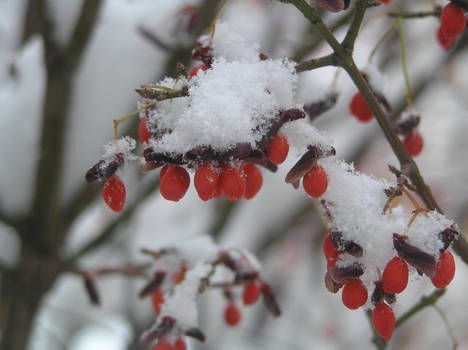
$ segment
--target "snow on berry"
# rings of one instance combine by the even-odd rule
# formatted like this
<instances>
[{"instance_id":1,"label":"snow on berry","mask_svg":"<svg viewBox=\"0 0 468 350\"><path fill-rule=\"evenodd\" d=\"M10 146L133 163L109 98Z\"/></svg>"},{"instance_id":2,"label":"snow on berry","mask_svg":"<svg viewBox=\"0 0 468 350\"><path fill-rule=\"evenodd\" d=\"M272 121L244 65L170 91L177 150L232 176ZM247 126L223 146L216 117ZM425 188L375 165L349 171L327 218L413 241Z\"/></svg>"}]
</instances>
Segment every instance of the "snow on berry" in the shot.
<instances>
[{"instance_id":1,"label":"snow on berry","mask_svg":"<svg viewBox=\"0 0 468 350\"><path fill-rule=\"evenodd\" d=\"M203 72L209 69L209 67L205 65L197 65L192 69L190 73L190 77L193 77L197 75L199 71L201 71Z\"/></svg>"},{"instance_id":2,"label":"snow on berry","mask_svg":"<svg viewBox=\"0 0 468 350\"><path fill-rule=\"evenodd\" d=\"M322 202L325 210L330 219L330 231L339 233L340 255L336 265L331 272L331 276L336 278L338 274L356 273L367 289L369 293L373 293L376 282L380 280L380 273L385 270L387 263L394 258L396 253L393 240L393 234L397 232L403 236L406 244L410 245L423 252L436 261L444 247L441 232L454 225L453 221L435 211L418 214L409 227L408 226L413 214L399 205L384 213L383 210L388 200L385 190L394 187L396 183L357 173L352 166L344 162L331 158L327 158L319 161L327 173L329 187L322 197ZM411 267L410 271L415 275L415 269ZM343 279L335 282L341 283Z\"/></svg>"},{"instance_id":3,"label":"snow on berry","mask_svg":"<svg viewBox=\"0 0 468 350\"><path fill-rule=\"evenodd\" d=\"M372 321L375 331L384 339L388 341L391 339L395 325L396 321L392 308L385 304L381 303L376 306L372 314Z\"/></svg>"}]
</instances>

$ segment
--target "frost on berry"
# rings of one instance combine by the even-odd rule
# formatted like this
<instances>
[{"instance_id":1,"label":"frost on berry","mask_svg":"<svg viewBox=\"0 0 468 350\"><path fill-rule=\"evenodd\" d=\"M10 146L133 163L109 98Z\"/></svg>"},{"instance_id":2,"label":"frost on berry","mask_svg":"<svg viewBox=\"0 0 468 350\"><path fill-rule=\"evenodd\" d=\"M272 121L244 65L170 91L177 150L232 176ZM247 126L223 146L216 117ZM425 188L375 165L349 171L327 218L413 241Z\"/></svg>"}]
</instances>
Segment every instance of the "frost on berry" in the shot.
<instances>
[{"instance_id":1,"label":"frost on berry","mask_svg":"<svg viewBox=\"0 0 468 350\"><path fill-rule=\"evenodd\" d=\"M375 330L379 336L388 341L392 338L393 332L395 326L396 320L392 308L385 304L381 303L376 306L372 314L372 322Z\"/></svg>"}]
</instances>

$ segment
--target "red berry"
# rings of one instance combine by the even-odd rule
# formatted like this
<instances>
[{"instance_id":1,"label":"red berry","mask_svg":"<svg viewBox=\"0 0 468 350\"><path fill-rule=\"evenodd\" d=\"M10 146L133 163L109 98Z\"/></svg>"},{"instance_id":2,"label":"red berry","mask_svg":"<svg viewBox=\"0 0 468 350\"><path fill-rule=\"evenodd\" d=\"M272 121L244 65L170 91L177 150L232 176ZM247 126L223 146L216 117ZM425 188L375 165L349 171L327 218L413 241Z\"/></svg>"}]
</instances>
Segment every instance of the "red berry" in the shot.
<instances>
[{"instance_id":1,"label":"red berry","mask_svg":"<svg viewBox=\"0 0 468 350\"><path fill-rule=\"evenodd\" d=\"M267 147L267 155L271 162L277 165L283 163L286 158L288 154L289 149L289 145L286 137L276 134L270 141Z\"/></svg>"},{"instance_id":2,"label":"red berry","mask_svg":"<svg viewBox=\"0 0 468 350\"><path fill-rule=\"evenodd\" d=\"M241 318L241 315L240 311L236 305L232 302L227 305L227 306L225 310L224 316L226 324L232 327L236 326L239 322Z\"/></svg>"},{"instance_id":3,"label":"red berry","mask_svg":"<svg viewBox=\"0 0 468 350\"><path fill-rule=\"evenodd\" d=\"M379 0L383 3L388 4L390 1L391 0Z\"/></svg>"},{"instance_id":4,"label":"red berry","mask_svg":"<svg viewBox=\"0 0 468 350\"><path fill-rule=\"evenodd\" d=\"M209 67L205 65L197 65L192 69L190 73L190 77L193 77L197 75L200 70L205 71L209 69Z\"/></svg>"},{"instance_id":5,"label":"red berry","mask_svg":"<svg viewBox=\"0 0 468 350\"><path fill-rule=\"evenodd\" d=\"M261 187L263 182L262 172L254 165L250 163L246 163L242 168L242 170L245 176L246 183L246 187L244 196L248 200L252 198L257 194Z\"/></svg>"},{"instance_id":6,"label":"red berry","mask_svg":"<svg viewBox=\"0 0 468 350\"><path fill-rule=\"evenodd\" d=\"M437 264L437 269L436 274L431 280L434 286L441 289L446 287L452 280L454 276L455 272L455 262L452 254L446 249L440 256L439 260Z\"/></svg>"},{"instance_id":7,"label":"red berry","mask_svg":"<svg viewBox=\"0 0 468 350\"><path fill-rule=\"evenodd\" d=\"M160 176L160 192L163 197L167 200L174 201L178 201L183 198L189 187L190 183L190 177L187 171L183 167L179 166L169 166L166 170L162 169Z\"/></svg>"},{"instance_id":8,"label":"red berry","mask_svg":"<svg viewBox=\"0 0 468 350\"><path fill-rule=\"evenodd\" d=\"M194 184L200 198L204 201L211 199L214 195L219 187L219 172L212 167L210 163L207 162L199 168L195 174L194 179Z\"/></svg>"},{"instance_id":9,"label":"red berry","mask_svg":"<svg viewBox=\"0 0 468 350\"><path fill-rule=\"evenodd\" d=\"M151 136L151 134L148 130L146 124L146 120L147 120L146 116L142 118L141 118L139 126L139 136L140 142L145 144L148 143L149 140Z\"/></svg>"},{"instance_id":10,"label":"red berry","mask_svg":"<svg viewBox=\"0 0 468 350\"><path fill-rule=\"evenodd\" d=\"M219 185L213 196L213 198L218 198L222 196L223 196L223 192L221 187L221 183L219 183Z\"/></svg>"},{"instance_id":11,"label":"red berry","mask_svg":"<svg viewBox=\"0 0 468 350\"><path fill-rule=\"evenodd\" d=\"M356 309L360 307L366 303L368 296L367 290L360 280L353 280L345 284L342 291L342 301L344 305L350 309Z\"/></svg>"},{"instance_id":12,"label":"red berry","mask_svg":"<svg viewBox=\"0 0 468 350\"><path fill-rule=\"evenodd\" d=\"M408 283L409 274L408 267L405 261L398 257L394 257L393 259L388 262L384 270L382 280L382 285L384 292L389 293L401 293L406 287Z\"/></svg>"},{"instance_id":13,"label":"red berry","mask_svg":"<svg viewBox=\"0 0 468 350\"><path fill-rule=\"evenodd\" d=\"M161 305L164 301L164 296L162 291L159 288L155 290L152 295L152 303L153 309L158 316L160 312Z\"/></svg>"},{"instance_id":14,"label":"red berry","mask_svg":"<svg viewBox=\"0 0 468 350\"><path fill-rule=\"evenodd\" d=\"M119 212L123 211L126 195L126 191L125 186L118 175L114 174L107 181L104 185L102 194L105 202L112 211Z\"/></svg>"},{"instance_id":15,"label":"red berry","mask_svg":"<svg viewBox=\"0 0 468 350\"><path fill-rule=\"evenodd\" d=\"M373 117L372 113L367 103L360 92L357 92L353 97L349 106L350 113L358 119L359 121L364 122L369 122Z\"/></svg>"},{"instance_id":16,"label":"red berry","mask_svg":"<svg viewBox=\"0 0 468 350\"><path fill-rule=\"evenodd\" d=\"M252 281L245 285L245 287L243 293L243 299L244 305L249 305L253 304L258 300L259 296L260 296L261 290L260 286L254 281Z\"/></svg>"},{"instance_id":17,"label":"red berry","mask_svg":"<svg viewBox=\"0 0 468 350\"><path fill-rule=\"evenodd\" d=\"M173 350L174 348L169 342L165 341L159 341L158 344L152 347L151 350Z\"/></svg>"},{"instance_id":18,"label":"red berry","mask_svg":"<svg viewBox=\"0 0 468 350\"><path fill-rule=\"evenodd\" d=\"M327 175L323 167L319 166L315 166L304 176L303 181L303 188L307 194L314 198L319 198L324 194L327 189L328 185L328 180Z\"/></svg>"},{"instance_id":19,"label":"red berry","mask_svg":"<svg viewBox=\"0 0 468 350\"><path fill-rule=\"evenodd\" d=\"M186 350L186 344L184 338L181 336L179 336L176 341L173 348L176 350Z\"/></svg>"},{"instance_id":20,"label":"red berry","mask_svg":"<svg viewBox=\"0 0 468 350\"><path fill-rule=\"evenodd\" d=\"M439 27L437 33L437 40L444 50L449 50L453 45L455 41L455 37L448 37L443 33L442 28L443 27Z\"/></svg>"},{"instance_id":21,"label":"red berry","mask_svg":"<svg viewBox=\"0 0 468 350\"><path fill-rule=\"evenodd\" d=\"M334 267L338 258L339 254L339 253L336 249L330 238L329 233L327 233L324 240L323 247L323 251L327 261L327 268L330 264L330 267Z\"/></svg>"},{"instance_id":22,"label":"red berry","mask_svg":"<svg viewBox=\"0 0 468 350\"><path fill-rule=\"evenodd\" d=\"M403 142L403 144L410 156L416 156L420 154L422 150L424 145L424 141L422 135L418 132L413 132L407 135L406 135L402 142Z\"/></svg>"},{"instance_id":23,"label":"red berry","mask_svg":"<svg viewBox=\"0 0 468 350\"><path fill-rule=\"evenodd\" d=\"M381 303L376 306L372 314L372 322L375 330L384 340L388 341L391 339L395 325L396 320L392 308L385 304Z\"/></svg>"},{"instance_id":24,"label":"red berry","mask_svg":"<svg viewBox=\"0 0 468 350\"><path fill-rule=\"evenodd\" d=\"M174 284L180 284L185 278L185 274L187 270L187 266L185 264L181 264L178 270L171 275L171 279Z\"/></svg>"},{"instance_id":25,"label":"red berry","mask_svg":"<svg viewBox=\"0 0 468 350\"><path fill-rule=\"evenodd\" d=\"M163 177L164 177L168 170L173 168L175 166L171 164L166 164L161 170L159 175L160 177L160 182Z\"/></svg>"},{"instance_id":26,"label":"red berry","mask_svg":"<svg viewBox=\"0 0 468 350\"><path fill-rule=\"evenodd\" d=\"M229 200L233 202L241 199L244 195L246 187L246 182L245 177L241 174L240 170L233 167L229 165L225 165L222 170L221 179L221 188L223 193L227 198Z\"/></svg>"},{"instance_id":27,"label":"red berry","mask_svg":"<svg viewBox=\"0 0 468 350\"><path fill-rule=\"evenodd\" d=\"M464 29L466 24L466 20L465 16L464 11L452 2L450 2L442 11L440 19L441 23L441 29L443 33L446 37L454 37L460 34Z\"/></svg>"}]
</instances>

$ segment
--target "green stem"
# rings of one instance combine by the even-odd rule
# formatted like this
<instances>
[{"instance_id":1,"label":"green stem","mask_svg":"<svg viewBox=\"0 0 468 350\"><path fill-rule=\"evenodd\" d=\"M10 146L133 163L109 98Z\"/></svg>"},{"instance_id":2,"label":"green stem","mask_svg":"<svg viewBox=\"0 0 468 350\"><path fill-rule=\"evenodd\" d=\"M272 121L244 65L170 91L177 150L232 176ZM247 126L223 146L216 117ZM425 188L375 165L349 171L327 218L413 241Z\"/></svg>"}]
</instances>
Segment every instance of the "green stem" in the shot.
<instances>
[{"instance_id":1,"label":"green stem","mask_svg":"<svg viewBox=\"0 0 468 350\"><path fill-rule=\"evenodd\" d=\"M308 71L326 66L337 66L339 62L334 54L330 54L330 55L315 59L311 59L303 62L296 65L296 72L298 73L306 71Z\"/></svg>"},{"instance_id":2,"label":"green stem","mask_svg":"<svg viewBox=\"0 0 468 350\"><path fill-rule=\"evenodd\" d=\"M413 110L413 105L411 95L411 91L409 83L409 79L407 67L406 56L406 48L403 29L402 22L402 18L398 17L397 21L398 25L401 49L402 61L403 70L405 83L406 95L408 105L411 111Z\"/></svg>"},{"instance_id":3,"label":"green stem","mask_svg":"<svg viewBox=\"0 0 468 350\"><path fill-rule=\"evenodd\" d=\"M141 107L134 111L119 119L115 119L113 120L114 126L114 139L117 140L118 136L117 130L118 126L118 125L141 112L141 111L150 107L156 104L156 102L158 101L154 100L149 103Z\"/></svg>"},{"instance_id":4,"label":"green stem","mask_svg":"<svg viewBox=\"0 0 468 350\"><path fill-rule=\"evenodd\" d=\"M458 343L456 339L454 333L453 335L452 327L451 327L445 314L438 306L438 305L434 303L432 306L439 314L442 319L444 323L448 334L453 344L453 349L455 349L458 347Z\"/></svg>"},{"instance_id":5,"label":"green stem","mask_svg":"<svg viewBox=\"0 0 468 350\"><path fill-rule=\"evenodd\" d=\"M370 63L371 62L373 57L382 44L391 33L397 24L397 21L394 21L385 32L383 35L376 44L368 58L368 63Z\"/></svg>"}]
</instances>

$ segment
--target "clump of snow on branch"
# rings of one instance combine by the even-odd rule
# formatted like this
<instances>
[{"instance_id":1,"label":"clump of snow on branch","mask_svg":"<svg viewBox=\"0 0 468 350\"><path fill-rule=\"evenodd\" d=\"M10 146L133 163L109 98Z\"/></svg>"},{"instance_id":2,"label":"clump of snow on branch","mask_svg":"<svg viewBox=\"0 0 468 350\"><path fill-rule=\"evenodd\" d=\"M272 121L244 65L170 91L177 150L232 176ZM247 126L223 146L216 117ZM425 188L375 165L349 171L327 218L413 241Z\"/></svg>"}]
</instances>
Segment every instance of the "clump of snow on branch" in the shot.
<instances>
[{"instance_id":1,"label":"clump of snow on branch","mask_svg":"<svg viewBox=\"0 0 468 350\"><path fill-rule=\"evenodd\" d=\"M379 281L388 261L398 254L393 245L393 233L408 236L408 243L435 257L437 261L439 254L439 250L443 245L439 238L439 233L454 224L454 222L438 212L420 213L408 228L412 213L400 206L395 207L383 214L383 210L388 198L383 190L396 186L396 182L392 182L356 172L353 166L335 158L328 158L320 161L321 165L326 169L329 183L328 189L322 198L330 215L330 230L342 233L343 238L358 244L363 248L364 256L357 258L345 253L340 256L337 266L344 267L357 262L363 267L364 273L360 278L369 290L373 289L374 282ZM410 267L414 274L415 269Z\"/></svg>"},{"instance_id":2,"label":"clump of snow on branch","mask_svg":"<svg viewBox=\"0 0 468 350\"><path fill-rule=\"evenodd\" d=\"M254 147L262 138L268 126L278 115L280 111L295 108L303 109L295 100L298 78L295 72L295 63L285 59L281 60L266 59L261 61L258 46L249 44L226 24L218 22L211 47L214 57L211 68L204 72L200 72L191 79L181 79L177 81L167 78L155 85L178 90L185 84L188 88L188 96L159 102L149 111L148 124L155 128L172 130L160 138L151 140L149 145L161 152L181 153L198 146L209 145L216 151L225 151L238 143L249 143ZM310 125L300 123L295 127L288 128L289 133L298 132L302 133L301 141L306 144L312 144L316 138L330 146L331 142ZM201 41L210 39L207 37Z\"/></svg>"}]
</instances>

